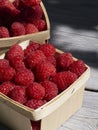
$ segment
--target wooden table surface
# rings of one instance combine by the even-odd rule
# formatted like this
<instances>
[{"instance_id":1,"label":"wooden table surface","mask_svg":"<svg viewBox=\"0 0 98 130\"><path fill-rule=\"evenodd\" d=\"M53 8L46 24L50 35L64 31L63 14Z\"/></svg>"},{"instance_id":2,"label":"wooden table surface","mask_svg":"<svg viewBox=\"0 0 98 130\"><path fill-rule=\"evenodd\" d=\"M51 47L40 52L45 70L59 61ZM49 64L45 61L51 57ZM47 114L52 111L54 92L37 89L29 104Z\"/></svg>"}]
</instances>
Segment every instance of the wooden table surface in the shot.
<instances>
[{"instance_id":1,"label":"wooden table surface","mask_svg":"<svg viewBox=\"0 0 98 130\"><path fill-rule=\"evenodd\" d=\"M91 74L90 78L87 83L86 86L82 108L76 113L59 128L57 129L60 130L98 130L98 82L97 84L98 76L98 0L43 0L44 3L46 7L47 11L49 15L51 26L51 37L50 42L53 44L58 48L64 51L70 51L76 58L84 60L90 67L91 69ZM10 130L4 126L0 125L0 130Z\"/></svg>"}]
</instances>

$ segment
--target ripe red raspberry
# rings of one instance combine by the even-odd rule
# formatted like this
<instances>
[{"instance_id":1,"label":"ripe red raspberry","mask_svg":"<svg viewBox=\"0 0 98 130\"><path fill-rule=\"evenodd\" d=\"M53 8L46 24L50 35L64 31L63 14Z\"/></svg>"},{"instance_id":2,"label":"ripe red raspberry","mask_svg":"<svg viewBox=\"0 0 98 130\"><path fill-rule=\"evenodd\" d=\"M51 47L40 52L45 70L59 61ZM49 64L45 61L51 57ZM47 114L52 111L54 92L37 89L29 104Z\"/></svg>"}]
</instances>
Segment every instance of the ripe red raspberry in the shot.
<instances>
[{"instance_id":1,"label":"ripe red raspberry","mask_svg":"<svg viewBox=\"0 0 98 130\"><path fill-rule=\"evenodd\" d=\"M48 61L56 67L56 60L54 56L49 56L48 58L47 56L47 61Z\"/></svg>"},{"instance_id":2,"label":"ripe red raspberry","mask_svg":"<svg viewBox=\"0 0 98 130\"><path fill-rule=\"evenodd\" d=\"M41 6L39 5L37 5L33 7L34 12L33 15L33 20L40 19L41 19L43 15L43 11Z\"/></svg>"},{"instance_id":3,"label":"ripe red raspberry","mask_svg":"<svg viewBox=\"0 0 98 130\"><path fill-rule=\"evenodd\" d=\"M45 95L44 99L48 101L52 99L58 95L58 89L56 84L52 82L47 80L48 81L45 81L41 82L41 84L45 89Z\"/></svg>"},{"instance_id":4,"label":"ripe red raspberry","mask_svg":"<svg viewBox=\"0 0 98 130\"><path fill-rule=\"evenodd\" d=\"M23 104L27 101L26 96L26 88L23 86L15 86L15 87L11 92L11 93L10 97L14 100L22 104Z\"/></svg>"},{"instance_id":5,"label":"ripe red raspberry","mask_svg":"<svg viewBox=\"0 0 98 130\"><path fill-rule=\"evenodd\" d=\"M49 44L45 43L47 44L42 44L39 49L42 51L44 51L42 52L46 55L45 56L49 57L50 56L54 56L56 51L54 46L51 44Z\"/></svg>"},{"instance_id":6,"label":"ripe red raspberry","mask_svg":"<svg viewBox=\"0 0 98 130\"><path fill-rule=\"evenodd\" d=\"M24 57L24 53L22 47L17 44L14 44L9 50L6 55L6 57L9 61L13 60L14 57L19 56L23 59Z\"/></svg>"},{"instance_id":7,"label":"ripe red raspberry","mask_svg":"<svg viewBox=\"0 0 98 130\"><path fill-rule=\"evenodd\" d=\"M42 100L32 99L30 100L28 100L25 105L33 109L36 109L40 107L46 103L46 100Z\"/></svg>"},{"instance_id":8,"label":"ripe red raspberry","mask_svg":"<svg viewBox=\"0 0 98 130\"><path fill-rule=\"evenodd\" d=\"M40 32L41 31L45 30L46 25L46 21L42 19L36 19L38 20L34 20L33 23L37 28Z\"/></svg>"},{"instance_id":9,"label":"ripe red raspberry","mask_svg":"<svg viewBox=\"0 0 98 130\"><path fill-rule=\"evenodd\" d=\"M10 95L10 93L14 87L14 86L15 85L10 82L3 82L0 86L0 92L8 96Z\"/></svg>"},{"instance_id":10,"label":"ripe red raspberry","mask_svg":"<svg viewBox=\"0 0 98 130\"><path fill-rule=\"evenodd\" d=\"M0 29L0 38L3 38L10 37L10 35L8 29L5 27L1 26Z\"/></svg>"},{"instance_id":11,"label":"ripe red raspberry","mask_svg":"<svg viewBox=\"0 0 98 130\"><path fill-rule=\"evenodd\" d=\"M15 83L21 85L27 86L31 84L31 82L32 84L34 80L34 76L33 72L29 71L31 70L26 69L22 69L22 70L17 71L15 76L14 79Z\"/></svg>"},{"instance_id":12,"label":"ripe red raspberry","mask_svg":"<svg viewBox=\"0 0 98 130\"><path fill-rule=\"evenodd\" d=\"M42 0L23 0L24 4L31 7L32 6L39 5L41 1Z\"/></svg>"},{"instance_id":13,"label":"ripe red raspberry","mask_svg":"<svg viewBox=\"0 0 98 130\"><path fill-rule=\"evenodd\" d=\"M25 35L25 28L23 24L19 22L13 22L11 26L11 32L12 36L18 36Z\"/></svg>"},{"instance_id":14,"label":"ripe red raspberry","mask_svg":"<svg viewBox=\"0 0 98 130\"><path fill-rule=\"evenodd\" d=\"M39 121L31 121L31 125L33 130L42 130L39 128L41 128L40 124L41 126L41 122Z\"/></svg>"},{"instance_id":15,"label":"ripe red raspberry","mask_svg":"<svg viewBox=\"0 0 98 130\"><path fill-rule=\"evenodd\" d=\"M5 59L0 59L0 69L1 69L9 67L9 61Z\"/></svg>"},{"instance_id":16,"label":"ripe red raspberry","mask_svg":"<svg viewBox=\"0 0 98 130\"><path fill-rule=\"evenodd\" d=\"M12 4L9 0L1 0L0 3L0 8L3 10L7 10L10 14L14 15L14 16L19 14L21 12L17 9L16 9L14 5L13 6L13 2Z\"/></svg>"},{"instance_id":17,"label":"ripe red raspberry","mask_svg":"<svg viewBox=\"0 0 98 130\"><path fill-rule=\"evenodd\" d=\"M45 91L44 87L40 84L36 82L32 83L28 88L27 86L27 92L29 97L35 99L43 99L45 95Z\"/></svg>"},{"instance_id":18,"label":"ripe red raspberry","mask_svg":"<svg viewBox=\"0 0 98 130\"><path fill-rule=\"evenodd\" d=\"M31 42L24 51L24 56L26 57L31 54L31 53L39 48L40 44L39 44L35 42Z\"/></svg>"},{"instance_id":19,"label":"ripe red raspberry","mask_svg":"<svg viewBox=\"0 0 98 130\"><path fill-rule=\"evenodd\" d=\"M34 24L29 23L25 25L25 28L26 34L30 34L38 32L38 30Z\"/></svg>"},{"instance_id":20,"label":"ripe red raspberry","mask_svg":"<svg viewBox=\"0 0 98 130\"><path fill-rule=\"evenodd\" d=\"M71 53L62 53L64 54L60 54L57 58L57 66L59 69L68 70L68 68L73 62L73 58Z\"/></svg>"},{"instance_id":21,"label":"ripe red raspberry","mask_svg":"<svg viewBox=\"0 0 98 130\"><path fill-rule=\"evenodd\" d=\"M77 78L77 75L76 74L69 71L62 71L64 72L60 72L56 74L53 78L53 82L55 82L57 84L59 91L62 91L69 87Z\"/></svg>"},{"instance_id":22,"label":"ripe red raspberry","mask_svg":"<svg viewBox=\"0 0 98 130\"><path fill-rule=\"evenodd\" d=\"M13 80L13 78L15 74L15 70L11 67L6 67L8 68L3 69L2 81L10 81L12 78Z\"/></svg>"},{"instance_id":23,"label":"ripe red raspberry","mask_svg":"<svg viewBox=\"0 0 98 130\"><path fill-rule=\"evenodd\" d=\"M41 61L46 59L46 56L44 55L42 51L38 50L34 51L32 54L28 55L28 57L26 59L27 63L30 69L31 67L31 69L35 68L36 65Z\"/></svg>"},{"instance_id":24,"label":"ripe red raspberry","mask_svg":"<svg viewBox=\"0 0 98 130\"><path fill-rule=\"evenodd\" d=\"M80 76L86 69L85 63L81 60L76 60L78 61L75 61L70 65L69 70L74 73L78 75L76 76Z\"/></svg>"},{"instance_id":25,"label":"ripe red raspberry","mask_svg":"<svg viewBox=\"0 0 98 130\"><path fill-rule=\"evenodd\" d=\"M15 56L10 62L11 66L17 71L23 69L25 69L26 68L22 58L19 56Z\"/></svg>"},{"instance_id":26,"label":"ripe red raspberry","mask_svg":"<svg viewBox=\"0 0 98 130\"><path fill-rule=\"evenodd\" d=\"M37 65L35 69L36 74L35 72L35 74L38 81L41 81L48 80L53 76L54 76L56 72L56 67L55 69L54 64L53 66L50 62L46 61L42 61L38 64Z\"/></svg>"}]
</instances>

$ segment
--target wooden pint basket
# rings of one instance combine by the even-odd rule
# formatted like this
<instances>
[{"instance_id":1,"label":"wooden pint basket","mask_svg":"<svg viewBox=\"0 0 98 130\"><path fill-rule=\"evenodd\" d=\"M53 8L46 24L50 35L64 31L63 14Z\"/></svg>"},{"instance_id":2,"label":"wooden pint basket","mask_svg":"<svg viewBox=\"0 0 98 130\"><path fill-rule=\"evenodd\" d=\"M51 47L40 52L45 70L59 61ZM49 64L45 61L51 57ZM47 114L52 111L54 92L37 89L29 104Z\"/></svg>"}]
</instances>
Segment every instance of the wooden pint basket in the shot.
<instances>
[{"instance_id":1,"label":"wooden pint basket","mask_svg":"<svg viewBox=\"0 0 98 130\"><path fill-rule=\"evenodd\" d=\"M16 43L21 43L21 42L29 40L37 42L42 42L43 44L44 41L49 39L50 37L50 24L49 20L48 15L45 8L43 3L41 1L41 4L40 4L42 8L44 15L46 23L47 29L46 30L35 33L25 35L13 37L7 38L0 38L0 54L1 54L9 48L7 47L9 47Z\"/></svg>"},{"instance_id":2,"label":"wooden pint basket","mask_svg":"<svg viewBox=\"0 0 98 130\"><path fill-rule=\"evenodd\" d=\"M85 85L89 77L90 73L90 69L87 65L87 70L71 85L65 90L53 99L48 102L39 108L35 110L34 110L23 105L13 100L1 93L0 94L0 122L4 123L6 125L13 130L32 130L30 120L35 121L41 120L41 126L40 130L55 130L70 117L81 107L83 98L84 91ZM23 44L24 43L20 44L24 49L26 45L27 47L27 43ZM57 54L63 53L62 51L58 50L56 50ZM0 56L3 57L4 55Z\"/></svg>"}]
</instances>

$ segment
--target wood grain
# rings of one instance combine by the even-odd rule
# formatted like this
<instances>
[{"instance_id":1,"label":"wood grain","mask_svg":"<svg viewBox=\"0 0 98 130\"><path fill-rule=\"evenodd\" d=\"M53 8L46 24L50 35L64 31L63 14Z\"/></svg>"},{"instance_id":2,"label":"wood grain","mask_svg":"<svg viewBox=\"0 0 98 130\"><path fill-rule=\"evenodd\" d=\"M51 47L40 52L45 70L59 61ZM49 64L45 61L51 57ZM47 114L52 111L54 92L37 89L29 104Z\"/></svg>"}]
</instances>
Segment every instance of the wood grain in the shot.
<instances>
[{"instance_id":1,"label":"wood grain","mask_svg":"<svg viewBox=\"0 0 98 130\"><path fill-rule=\"evenodd\" d=\"M73 116L61 126L58 130L98 130L98 102L97 104L98 97L98 93L85 91L84 99L82 108Z\"/></svg>"}]
</instances>

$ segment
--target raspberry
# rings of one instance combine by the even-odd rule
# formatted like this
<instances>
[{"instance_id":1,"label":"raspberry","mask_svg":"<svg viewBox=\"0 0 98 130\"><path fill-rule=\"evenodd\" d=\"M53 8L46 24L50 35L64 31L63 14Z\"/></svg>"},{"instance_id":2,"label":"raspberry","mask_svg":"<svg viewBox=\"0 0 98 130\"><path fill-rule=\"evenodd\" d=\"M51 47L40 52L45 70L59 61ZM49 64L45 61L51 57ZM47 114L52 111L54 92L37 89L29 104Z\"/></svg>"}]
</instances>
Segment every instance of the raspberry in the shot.
<instances>
[{"instance_id":1,"label":"raspberry","mask_svg":"<svg viewBox=\"0 0 98 130\"><path fill-rule=\"evenodd\" d=\"M77 74L78 78L86 69L85 63L81 60L76 60L78 61L75 61L70 65L69 70L74 73Z\"/></svg>"},{"instance_id":2,"label":"raspberry","mask_svg":"<svg viewBox=\"0 0 98 130\"><path fill-rule=\"evenodd\" d=\"M28 23L27 25L26 23L25 30L26 30L26 34L30 34L38 32L38 30L34 24Z\"/></svg>"},{"instance_id":3,"label":"raspberry","mask_svg":"<svg viewBox=\"0 0 98 130\"><path fill-rule=\"evenodd\" d=\"M48 61L56 67L56 60L54 56L49 56L48 58L47 56L47 61Z\"/></svg>"},{"instance_id":4,"label":"raspberry","mask_svg":"<svg viewBox=\"0 0 98 130\"><path fill-rule=\"evenodd\" d=\"M55 47L51 44L44 44L42 45L41 45L39 49L42 51L44 52L42 53L46 54L44 55L48 57L49 56L54 56L56 51L55 52Z\"/></svg>"},{"instance_id":5,"label":"raspberry","mask_svg":"<svg viewBox=\"0 0 98 130\"><path fill-rule=\"evenodd\" d=\"M35 82L33 83L28 87L27 88L28 95L30 98L37 99L43 99L45 95L45 90L43 86L40 84Z\"/></svg>"},{"instance_id":6,"label":"raspberry","mask_svg":"<svg viewBox=\"0 0 98 130\"><path fill-rule=\"evenodd\" d=\"M19 56L17 56L13 58L10 62L11 66L17 71L23 69L25 69L26 68L22 58Z\"/></svg>"},{"instance_id":7,"label":"raspberry","mask_svg":"<svg viewBox=\"0 0 98 130\"><path fill-rule=\"evenodd\" d=\"M18 36L25 35L25 28L23 24L19 22L13 22L11 26L11 32L12 36Z\"/></svg>"},{"instance_id":8,"label":"raspberry","mask_svg":"<svg viewBox=\"0 0 98 130\"><path fill-rule=\"evenodd\" d=\"M62 53L64 54L60 54L57 58L57 65L59 69L67 70L70 65L71 63L72 65L73 59L72 54L70 53Z\"/></svg>"},{"instance_id":9,"label":"raspberry","mask_svg":"<svg viewBox=\"0 0 98 130\"><path fill-rule=\"evenodd\" d=\"M14 44L9 50L6 55L6 57L9 61L13 60L14 57L19 56L23 59L24 57L24 53L22 49L22 47L17 44Z\"/></svg>"},{"instance_id":10,"label":"raspberry","mask_svg":"<svg viewBox=\"0 0 98 130\"><path fill-rule=\"evenodd\" d=\"M38 121L31 121L31 125L33 130L40 130L40 126L41 128L40 124L41 125L40 123L42 122Z\"/></svg>"},{"instance_id":11,"label":"raspberry","mask_svg":"<svg viewBox=\"0 0 98 130\"><path fill-rule=\"evenodd\" d=\"M9 61L5 59L0 59L0 69L9 67Z\"/></svg>"},{"instance_id":12,"label":"raspberry","mask_svg":"<svg viewBox=\"0 0 98 130\"><path fill-rule=\"evenodd\" d=\"M45 30L46 24L45 20L39 19L35 20L34 19L33 23L37 28L40 32L41 31Z\"/></svg>"},{"instance_id":13,"label":"raspberry","mask_svg":"<svg viewBox=\"0 0 98 130\"><path fill-rule=\"evenodd\" d=\"M38 81L41 81L48 80L53 76L54 76L56 72L56 68L50 63L47 61L42 61L38 64L37 65L35 69L36 74L35 72L35 74Z\"/></svg>"},{"instance_id":14,"label":"raspberry","mask_svg":"<svg viewBox=\"0 0 98 130\"><path fill-rule=\"evenodd\" d=\"M33 6L38 5L40 4L41 0L24 0L22 1L26 4L25 5L29 6Z\"/></svg>"},{"instance_id":15,"label":"raspberry","mask_svg":"<svg viewBox=\"0 0 98 130\"><path fill-rule=\"evenodd\" d=\"M46 59L46 58L42 51L38 50L34 51L32 54L28 55L27 59L26 57L26 60L28 64L29 68L33 69L39 62L45 59Z\"/></svg>"},{"instance_id":16,"label":"raspberry","mask_svg":"<svg viewBox=\"0 0 98 130\"><path fill-rule=\"evenodd\" d=\"M10 93L14 87L14 86L15 85L10 82L3 82L0 86L0 92L8 96L10 95Z\"/></svg>"},{"instance_id":17,"label":"raspberry","mask_svg":"<svg viewBox=\"0 0 98 130\"><path fill-rule=\"evenodd\" d=\"M56 84L50 81L43 81L45 82L41 82L41 84L45 89L45 95L44 99L48 101L52 99L58 95L58 89Z\"/></svg>"},{"instance_id":18,"label":"raspberry","mask_svg":"<svg viewBox=\"0 0 98 130\"><path fill-rule=\"evenodd\" d=\"M0 8L4 10L10 11L10 13L14 15L14 16L19 14L21 12L17 9L16 9L14 5L8 0L1 0L0 3Z\"/></svg>"},{"instance_id":19,"label":"raspberry","mask_svg":"<svg viewBox=\"0 0 98 130\"><path fill-rule=\"evenodd\" d=\"M77 75L76 74L69 71L62 71L64 72L60 72L56 74L53 78L53 82L57 84L59 91L62 91L69 87L77 78Z\"/></svg>"},{"instance_id":20,"label":"raspberry","mask_svg":"<svg viewBox=\"0 0 98 130\"><path fill-rule=\"evenodd\" d=\"M20 18L27 22L29 22L33 21L34 9L32 7L28 7L23 5L20 5L23 7L20 7L21 11L20 17L22 17ZM22 4L23 4L23 3L22 2Z\"/></svg>"},{"instance_id":21,"label":"raspberry","mask_svg":"<svg viewBox=\"0 0 98 130\"><path fill-rule=\"evenodd\" d=\"M46 100L42 100L32 99L30 100L28 100L25 105L33 109L36 109L40 107L46 103Z\"/></svg>"},{"instance_id":22,"label":"raspberry","mask_svg":"<svg viewBox=\"0 0 98 130\"><path fill-rule=\"evenodd\" d=\"M31 53L39 48L40 44L39 44L35 42L31 42L24 51L24 56L26 57L31 54Z\"/></svg>"},{"instance_id":23,"label":"raspberry","mask_svg":"<svg viewBox=\"0 0 98 130\"><path fill-rule=\"evenodd\" d=\"M5 68L0 68L0 82L9 81L13 78L15 74L15 70L11 67L10 66Z\"/></svg>"},{"instance_id":24,"label":"raspberry","mask_svg":"<svg viewBox=\"0 0 98 130\"><path fill-rule=\"evenodd\" d=\"M17 71L14 79L15 83L21 85L27 86L33 82L34 80L34 75L30 70L26 69L22 69L22 70Z\"/></svg>"},{"instance_id":25,"label":"raspberry","mask_svg":"<svg viewBox=\"0 0 98 130\"><path fill-rule=\"evenodd\" d=\"M13 78L15 74L15 70L11 67L6 67L8 68L3 69L2 80L3 81L9 81Z\"/></svg>"},{"instance_id":26,"label":"raspberry","mask_svg":"<svg viewBox=\"0 0 98 130\"><path fill-rule=\"evenodd\" d=\"M40 5L37 5L33 7L34 12L33 15L33 20L40 19L41 19L43 15L43 11Z\"/></svg>"},{"instance_id":27,"label":"raspberry","mask_svg":"<svg viewBox=\"0 0 98 130\"><path fill-rule=\"evenodd\" d=\"M0 38L3 38L10 37L10 35L8 29L5 27L1 26L0 29Z\"/></svg>"},{"instance_id":28,"label":"raspberry","mask_svg":"<svg viewBox=\"0 0 98 130\"><path fill-rule=\"evenodd\" d=\"M24 104L26 101L26 91L24 86L15 86L15 87L11 92L11 96L10 97L14 100L22 104Z\"/></svg>"}]
</instances>

